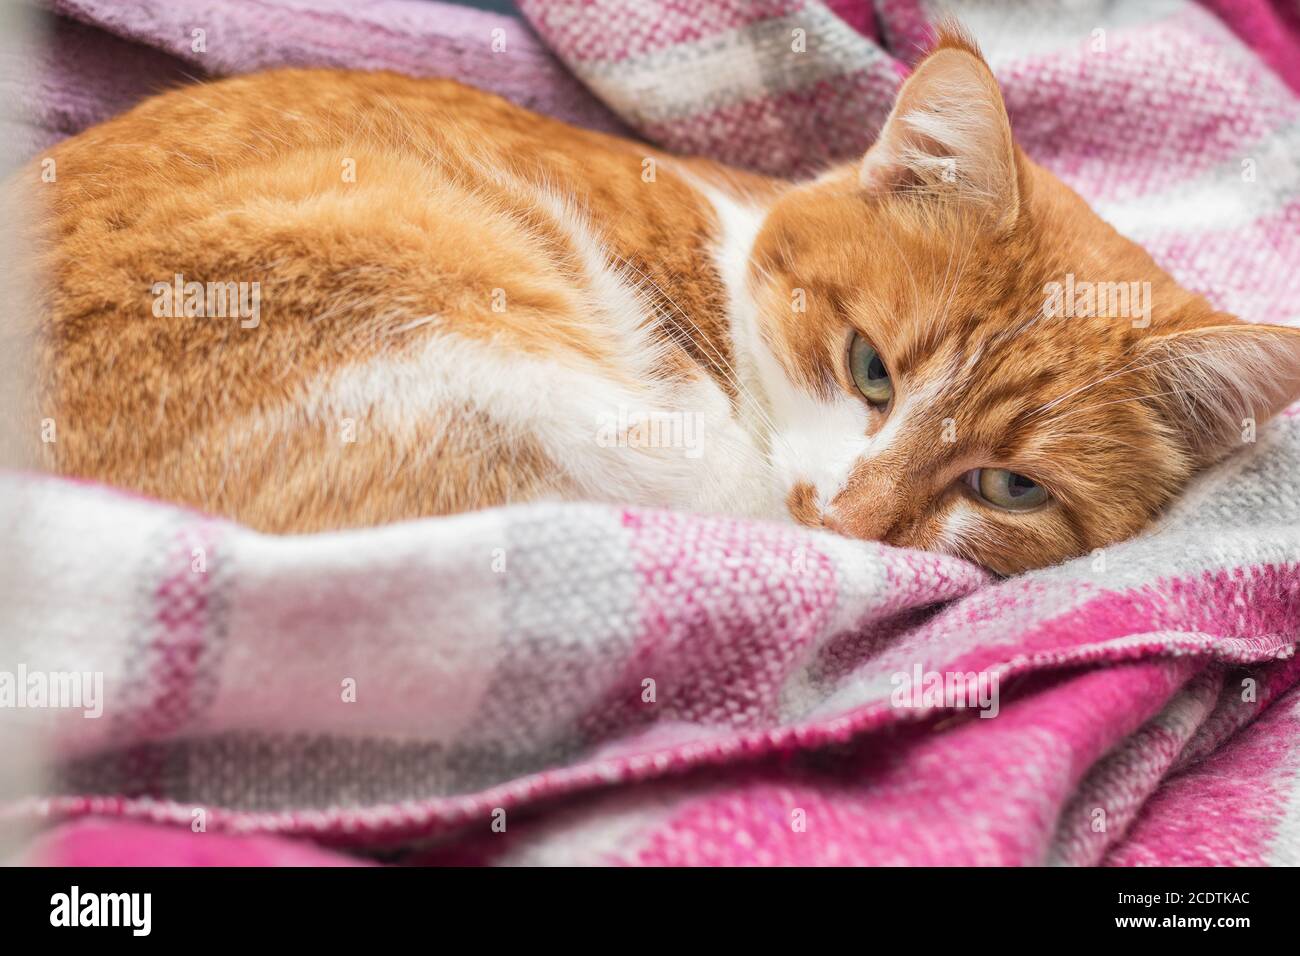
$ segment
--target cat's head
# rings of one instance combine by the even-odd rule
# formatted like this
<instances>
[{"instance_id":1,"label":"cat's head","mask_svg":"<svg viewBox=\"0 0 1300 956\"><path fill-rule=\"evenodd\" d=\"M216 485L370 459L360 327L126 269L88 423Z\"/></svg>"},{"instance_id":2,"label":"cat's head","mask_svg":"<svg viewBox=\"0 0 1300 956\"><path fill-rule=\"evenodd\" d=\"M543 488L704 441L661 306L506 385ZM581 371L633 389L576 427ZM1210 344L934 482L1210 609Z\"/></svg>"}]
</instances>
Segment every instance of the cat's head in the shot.
<instances>
[{"instance_id":1,"label":"cat's head","mask_svg":"<svg viewBox=\"0 0 1300 956\"><path fill-rule=\"evenodd\" d=\"M1300 330L1243 323L1178 286L1145 252L1109 227L1070 189L1024 157L1015 145L997 83L972 42L948 28L902 88L882 133L863 161L783 194L758 233L752 257L752 290L759 308L759 367L774 425L772 455L788 508L798 521L853 536L962 555L1004 574L1045 566L1122 539L1143 528L1195 473L1253 438L1253 427L1300 396Z\"/></svg>"}]
</instances>

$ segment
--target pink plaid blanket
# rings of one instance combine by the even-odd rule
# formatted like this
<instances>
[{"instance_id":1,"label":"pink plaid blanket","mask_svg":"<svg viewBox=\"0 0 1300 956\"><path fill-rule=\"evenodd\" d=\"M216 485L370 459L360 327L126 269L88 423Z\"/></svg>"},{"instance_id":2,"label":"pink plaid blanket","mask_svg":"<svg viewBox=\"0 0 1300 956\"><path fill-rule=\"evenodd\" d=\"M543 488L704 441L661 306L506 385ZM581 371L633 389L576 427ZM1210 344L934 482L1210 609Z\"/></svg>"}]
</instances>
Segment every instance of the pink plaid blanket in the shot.
<instances>
[{"instance_id":1,"label":"pink plaid blanket","mask_svg":"<svg viewBox=\"0 0 1300 956\"><path fill-rule=\"evenodd\" d=\"M44 786L5 805L7 818L116 817L204 830L219 842L237 836L291 835L355 849L417 844L416 861L565 863L1196 864L1300 863L1300 415L1293 411L1260 431L1258 443L1208 475L1147 535L1072 563L999 582L957 560L756 522L606 507L537 505L337 534L280 539L98 488L16 474L0 477L1 532L26 558L0 576L0 603L18 640L14 667L103 674L103 717L44 709L37 720L58 760ZM962 0L954 9L985 45L1023 144L1186 283L1250 320L1300 320L1300 118L1290 21L1265 3L1038 4L1009 13L987 0ZM874 12L853 3L605 0L599 3L524 0L524 13L575 74L638 131L666 145L772 171L797 172L865 148L926 29L922 9L907 0L881 0ZM375 15L409 4L369 4Z\"/></svg>"}]
</instances>

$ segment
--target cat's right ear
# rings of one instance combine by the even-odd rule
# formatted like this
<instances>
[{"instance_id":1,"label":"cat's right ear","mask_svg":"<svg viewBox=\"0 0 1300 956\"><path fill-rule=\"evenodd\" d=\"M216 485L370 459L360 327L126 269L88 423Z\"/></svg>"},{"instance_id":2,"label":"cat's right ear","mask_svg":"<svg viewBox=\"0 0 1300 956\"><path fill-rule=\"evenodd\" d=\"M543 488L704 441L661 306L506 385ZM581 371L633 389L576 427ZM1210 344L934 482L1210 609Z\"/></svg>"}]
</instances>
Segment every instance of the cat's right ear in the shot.
<instances>
[{"instance_id":1,"label":"cat's right ear","mask_svg":"<svg viewBox=\"0 0 1300 956\"><path fill-rule=\"evenodd\" d=\"M1020 200L1015 148L1008 118L998 84L973 41L952 25L942 27L937 45L904 83L880 135L861 163L859 180L870 191L906 192L924 199L962 203L987 216L998 228L1012 225L1018 216Z\"/></svg>"}]
</instances>

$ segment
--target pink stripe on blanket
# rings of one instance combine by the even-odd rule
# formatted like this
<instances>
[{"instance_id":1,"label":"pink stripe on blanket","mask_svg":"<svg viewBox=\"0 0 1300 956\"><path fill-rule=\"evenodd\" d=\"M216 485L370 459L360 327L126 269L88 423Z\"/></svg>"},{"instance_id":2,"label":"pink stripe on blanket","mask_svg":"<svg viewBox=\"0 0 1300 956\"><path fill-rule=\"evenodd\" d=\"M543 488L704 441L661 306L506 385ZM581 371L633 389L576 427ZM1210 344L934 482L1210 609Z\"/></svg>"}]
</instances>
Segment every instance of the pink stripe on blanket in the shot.
<instances>
[{"instance_id":1,"label":"pink stripe on blanket","mask_svg":"<svg viewBox=\"0 0 1300 956\"><path fill-rule=\"evenodd\" d=\"M168 555L169 568L154 594L158 631L151 647L146 653L154 666L147 679L156 694L139 729L141 737L170 736L182 731L195 716L214 687L201 688L200 681L215 682L215 674L204 668L205 659L213 653L211 630L214 624L214 608L217 600L215 563L221 525L214 521L183 524Z\"/></svg>"},{"instance_id":2,"label":"pink stripe on blanket","mask_svg":"<svg viewBox=\"0 0 1300 956\"><path fill-rule=\"evenodd\" d=\"M1015 700L991 721L970 716L940 733L928 726L860 748L834 773L823 776L813 771L760 774L747 781L735 781L687 802L667 823L644 837L629 861L642 865L1020 865L1044 862L1058 809L1090 766L1115 742L1136 729L1195 666L1187 661L1159 661L1095 672Z\"/></svg>"},{"instance_id":3,"label":"pink stripe on blanket","mask_svg":"<svg viewBox=\"0 0 1300 956\"><path fill-rule=\"evenodd\" d=\"M1197 730L1172 769L1175 774L1201 762L1237 733L1288 695L1300 677L1300 655L1226 673L1223 682L1223 690L1215 710Z\"/></svg>"},{"instance_id":4,"label":"pink stripe on blanket","mask_svg":"<svg viewBox=\"0 0 1300 956\"><path fill-rule=\"evenodd\" d=\"M1300 5L1291 0L1277 0L1276 4L1268 0L1198 0L1202 5L1211 10L1244 42L1288 83L1295 92L1300 93Z\"/></svg>"},{"instance_id":5,"label":"pink stripe on blanket","mask_svg":"<svg viewBox=\"0 0 1300 956\"><path fill-rule=\"evenodd\" d=\"M826 0L826 6L837 16L848 24L862 36L878 41L879 33L874 10L871 0Z\"/></svg>"},{"instance_id":6,"label":"pink stripe on blanket","mask_svg":"<svg viewBox=\"0 0 1300 956\"><path fill-rule=\"evenodd\" d=\"M1292 866L1300 862L1296 847L1300 788L1300 712L1300 690L1293 690L1225 746L1200 763L1165 783L1147 803L1124 843L1107 856L1107 865L1253 866L1273 862L1268 854L1284 826L1290 828L1280 849Z\"/></svg>"},{"instance_id":7,"label":"pink stripe on blanket","mask_svg":"<svg viewBox=\"0 0 1300 956\"><path fill-rule=\"evenodd\" d=\"M236 837L123 821L80 821L55 828L41 835L25 854L25 863L30 865L66 867L213 866L280 866L345 867L370 865L363 861L317 848L301 841L272 837Z\"/></svg>"},{"instance_id":8,"label":"pink stripe on blanket","mask_svg":"<svg viewBox=\"0 0 1300 956\"><path fill-rule=\"evenodd\" d=\"M1044 591L1036 598L1026 599L1023 588L1014 580L984 591L950 607L915 629L908 642L912 648L955 646L945 635L969 632L974 646L945 661L928 661L934 667L965 671L1004 667L1007 673L1058 666L1133 660L1163 653L1209 654L1220 660L1245 663L1267 661L1288 656L1299 638L1295 623L1300 617L1300 568L1293 565L1259 565L1206 572L1183 578L1160 579L1145 586L1113 592L1075 582ZM1051 614L1038 609L1073 604L1073 609ZM998 639L1010 620L1019 622L1004 640ZM1078 594L1095 590L1095 596L1080 600Z\"/></svg>"},{"instance_id":9,"label":"pink stripe on blanket","mask_svg":"<svg viewBox=\"0 0 1300 956\"><path fill-rule=\"evenodd\" d=\"M673 512L626 512L624 522L630 530L637 571L641 578L639 647L696 647L689 669L657 675L657 702L663 718L708 726L753 727L775 723L781 690L811 641L824 631L837 602L835 570L829 558L810 543L810 536L796 526L764 524L745 529L727 520L687 517ZM731 596L725 604L718 601L720 595Z\"/></svg>"},{"instance_id":10,"label":"pink stripe on blanket","mask_svg":"<svg viewBox=\"0 0 1300 956\"><path fill-rule=\"evenodd\" d=\"M1184 754L1191 739L1210 718L1225 681L1222 668L1207 668L1190 681L1148 724L1122 742L1095 765L1061 812L1049 860L1054 865L1082 866L1099 864L1108 848L1119 842L1146 800Z\"/></svg>"},{"instance_id":11,"label":"pink stripe on blanket","mask_svg":"<svg viewBox=\"0 0 1300 956\"><path fill-rule=\"evenodd\" d=\"M885 44L892 54L906 63L914 63L932 45L935 33L919 0L876 0L877 7L883 30Z\"/></svg>"},{"instance_id":12,"label":"pink stripe on blanket","mask_svg":"<svg viewBox=\"0 0 1300 956\"><path fill-rule=\"evenodd\" d=\"M216 692L218 676L213 663L220 654L218 550L225 523L197 516L183 515L157 550L156 585L143 603L138 642L121 686L110 689L122 704L113 718L118 732L133 742L181 736L200 717ZM163 793L166 764L157 754L141 751L127 758L136 778L139 793Z\"/></svg>"}]
</instances>

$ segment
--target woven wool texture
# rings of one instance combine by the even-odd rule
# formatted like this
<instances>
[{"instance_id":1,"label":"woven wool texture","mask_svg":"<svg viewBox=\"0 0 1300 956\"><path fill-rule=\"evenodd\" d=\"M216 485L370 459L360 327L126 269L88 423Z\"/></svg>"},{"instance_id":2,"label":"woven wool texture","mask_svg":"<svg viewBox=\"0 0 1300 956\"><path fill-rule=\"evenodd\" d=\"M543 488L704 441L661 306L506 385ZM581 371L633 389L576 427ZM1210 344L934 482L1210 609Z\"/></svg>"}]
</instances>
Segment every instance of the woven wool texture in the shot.
<instances>
[{"instance_id":1,"label":"woven wool texture","mask_svg":"<svg viewBox=\"0 0 1300 956\"><path fill-rule=\"evenodd\" d=\"M1 582L0 604L28 667L103 671L108 705L103 719L40 714L57 766L49 785L6 804L3 815L24 819L108 818L188 830L198 808L212 837L256 837L252 860L274 861L266 839L287 834L363 850L438 838L414 858L429 862L689 864L1240 864L1300 862L1300 418L1294 410L1261 430L1259 441L1200 480L1154 530L1099 555L1000 582L964 562L786 527L721 518L582 505L536 505L347 533L278 539L105 489L11 473L0 478L0 534L28 559ZM1300 100L1273 65L1298 49L1286 17L1265 3L1044 3L1007 9L988 0L946 3L978 36L1002 84L1019 141L1186 284L1250 321L1300 322ZM606 129L625 124L665 146L776 173L799 174L866 148L936 11L901 0L864 5L710 0L526 0L520 5L542 39L613 113L593 104L530 38L518 44L531 60L489 60L488 20L460 21L434 3L366 4L371 32L330 31L330 55L304 40L346 4L136 4L138 23L114 5L58 0L84 44L117 44L94 27L182 56L158 22L198 11L233 36L281 15L300 26L224 52L213 73L305 60L484 76L513 61L503 94ZM1001 690L998 715L892 703L897 674L922 672L996 672ZM79 112L35 116L33 141L84 125L140 91L164 54L139 47L136 73L103 95L80 89ZM433 9L457 24L460 59L422 62L410 25ZM805 30L808 53L791 51L792 30ZM364 39L397 34L392 50ZM41 82L61 91L58 67Z\"/></svg>"}]
</instances>

